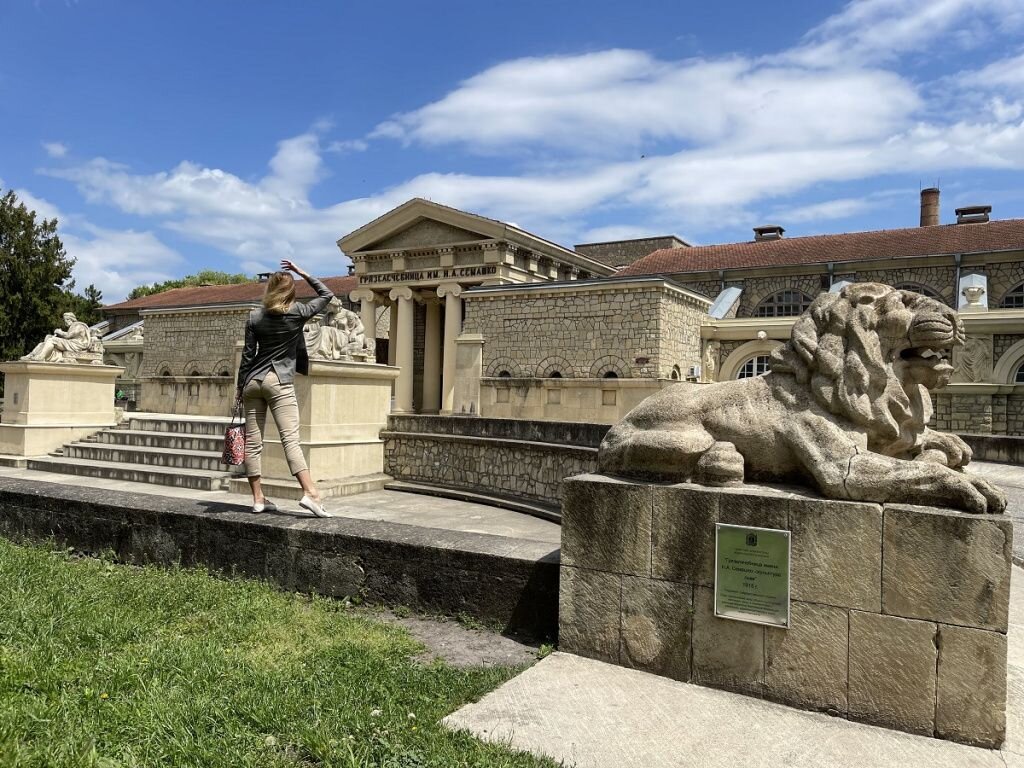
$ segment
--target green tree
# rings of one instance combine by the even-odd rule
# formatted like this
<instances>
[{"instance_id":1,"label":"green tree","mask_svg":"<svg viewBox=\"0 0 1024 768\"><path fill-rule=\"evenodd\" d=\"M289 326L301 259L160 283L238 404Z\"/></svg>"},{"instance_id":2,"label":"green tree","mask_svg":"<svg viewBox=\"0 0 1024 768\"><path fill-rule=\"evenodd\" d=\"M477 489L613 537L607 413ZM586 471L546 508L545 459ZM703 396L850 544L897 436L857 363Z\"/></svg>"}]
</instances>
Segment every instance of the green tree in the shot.
<instances>
[{"instance_id":1,"label":"green tree","mask_svg":"<svg viewBox=\"0 0 1024 768\"><path fill-rule=\"evenodd\" d=\"M236 284L250 282L253 278L239 273L233 274L212 270L202 270L196 274L149 285L145 285L134 288L128 295L129 300L151 295L179 287L195 287L205 285L217 285Z\"/></svg>"},{"instance_id":2,"label":"green tree","mask_svg":"<svg viewBox=\"0 0 1024 768\"><path fill-rule=\"evenodd\" d=\"M75 294L68 291L65 296L65 311L73 312L77 319L89 325L93 325L101 321L103 317L101 309L102 305L102 292L91 284L86 287L82 295Z\"/></svg>"},{"instance_id":3,"label":"green tree","mask_svg":"<svg viewBox=\"0 0 1024 768\"><path fill-rule=\"evenodd\" d=\"M0 298L0 361L17 359L60 325L60 317L74 284L70 274L75 261L68 256L58 235L56 219L43 220L19 201L13 191L7 191L0 199Z\"/></svg>"}]
</instances>

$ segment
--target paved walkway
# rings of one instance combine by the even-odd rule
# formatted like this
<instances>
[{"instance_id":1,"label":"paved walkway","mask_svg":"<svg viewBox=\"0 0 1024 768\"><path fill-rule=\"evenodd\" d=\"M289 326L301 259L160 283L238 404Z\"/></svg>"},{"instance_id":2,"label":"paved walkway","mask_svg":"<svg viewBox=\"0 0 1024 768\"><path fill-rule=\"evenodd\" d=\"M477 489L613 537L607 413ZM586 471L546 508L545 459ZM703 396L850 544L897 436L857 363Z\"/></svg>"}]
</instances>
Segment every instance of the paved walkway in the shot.
<instances>
[{"instance_id":1,"label":"paved walkway","mask_svg":"<svg viewBox=\"0 0 1024 768\"><path fill-rule=\"evenodd\" d=\"M972 471L984 477L1003 489L1007 493L1008 499L1007 513L1013 518L1014 530L1014 561L1019 565L1024 565L1024 467L1015 465L993 463L989 462L973 462L969 465Z\"/></svg>"},{"instance_id":2,"label":"paved walkway","mask_svg":"<svg viewBox=\"0 0 1024 768\"><path fill-rule=\"evenodd\" d=\"M557 524L512 511L485 505L410 493L383 490L345 497L333 497L325 501L331 516L395 523L469 533L479 533L548 543L557 548L560 542L560 528ZM220 491L200 491L139 483L91 478L22 469L0 468L0 486L5 478L27 479L73 486L115 490L159 496L209 501L238 506L239 510L251 509L251 496ZM282 514L310 516L296 501L278 501Z\"/></svg>"},{"instance_id":3,"label":"paved walkway","mask_svg":"<svg viewBox=\"0 0 1024 768\"><path fill-rule=\"evenodd\" d=\"M491 694L449 716L444 722L451 728L468 730L482 739L547 756L581 768L1024 768L1024 572L1015 566L1011 594L1008 672L1007 739L1002 751L991 751L861 724L734 694L679 682L562 653L553 654Z\"/></svg>"}]
</instances>

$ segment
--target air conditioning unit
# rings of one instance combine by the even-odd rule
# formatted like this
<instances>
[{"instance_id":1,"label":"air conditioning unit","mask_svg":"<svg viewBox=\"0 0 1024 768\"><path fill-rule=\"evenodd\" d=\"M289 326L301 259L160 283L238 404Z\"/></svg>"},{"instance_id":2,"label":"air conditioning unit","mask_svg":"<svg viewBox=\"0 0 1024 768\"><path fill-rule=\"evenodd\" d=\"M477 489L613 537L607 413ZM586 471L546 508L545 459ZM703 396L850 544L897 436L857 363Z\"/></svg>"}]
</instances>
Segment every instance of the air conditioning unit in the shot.
<instances>
[{"instance_id":1,"label":"air conditioning unit","mask_svg":"<svg viewBox=\"0 0 1024 768\"><path fill-rule=\"evenodd\" d=\"M688 367L686 377L689 379L700 379L701 375L701 366L697 365Z\"/></svg>"}]
</instances>

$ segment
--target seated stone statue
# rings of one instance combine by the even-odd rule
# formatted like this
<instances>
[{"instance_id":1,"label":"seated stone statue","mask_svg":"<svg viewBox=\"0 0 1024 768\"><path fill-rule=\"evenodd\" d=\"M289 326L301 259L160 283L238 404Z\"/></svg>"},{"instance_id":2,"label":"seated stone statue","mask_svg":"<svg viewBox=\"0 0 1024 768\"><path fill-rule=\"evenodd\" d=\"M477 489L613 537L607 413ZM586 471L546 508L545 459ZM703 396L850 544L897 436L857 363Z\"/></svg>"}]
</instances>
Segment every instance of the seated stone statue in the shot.
<instances>
[{"instance_id":1,"label":"seated stone statue","mask_svg":"<svg viewBox=\"0 0 1024 768\"><path fill-rule=\"evenodd\" d=\"M307 324L305 329L307 348L310 358L333 360L351 360L357 355L373 359L373 350L369 349L362 322L359 315L344 308L335 299L328 307L326 318L319 317Z\"/></svg>"},{"instance_id":2,"label":"seated stone statue","mask_svg":"<svg viewBox=\"0 0 1024 768\"><path fill-rule=\"evenodd\" d=\"M102 364L103 345L99 338L94 336L86 324L78 320L73 313L68 312L62 316L67 329L55 329L53 334L47 336L28 354L20 360L57 363L71 363L86 362L96 364Z\"/></svg>"},{"instance_id":3,"label":"seated stone statue","mask_svg":"<svg viewBox=\"0 0 1024 768\"><path fill-rule=\"evenodd\" d=\"M807 483L829 498L956 507L974 513L1000 513L1006 508L1006 496L989 482L965 472L972 450L958 437L927 428L933 410L929 391L947 384L954 367L948 362L953 348L964 343L963 325L952 308L921 295L876 283L854 283L835 294L821 294L794 324L790 340L771 354L771 372L763 376L694 387L673 385L646 399L608 432L599 449L599 471L638 478L719 485L737 484L745 480Z\"/></svg>"}]
</instances>

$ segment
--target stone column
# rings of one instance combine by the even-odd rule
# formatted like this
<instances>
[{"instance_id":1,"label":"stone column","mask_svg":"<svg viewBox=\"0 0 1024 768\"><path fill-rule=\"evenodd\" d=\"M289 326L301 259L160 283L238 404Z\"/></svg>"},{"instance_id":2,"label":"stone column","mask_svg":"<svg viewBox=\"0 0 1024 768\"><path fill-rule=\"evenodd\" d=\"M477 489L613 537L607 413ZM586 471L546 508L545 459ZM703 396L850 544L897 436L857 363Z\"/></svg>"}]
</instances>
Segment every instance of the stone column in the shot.
<instances>
[{"instance_id":1,"label":"stone column","mask_svg":"<svg viewBox=\"0 0 1024 768\"><path fill-rule=\"evenodd\" d=\"M389 333L388 356L387 364L390 366L396 366L396 350L397 352L396 338L398 326L398 307L397 302L392 301L389 308Z\"/></svg>"},{"instance_id":2,"label":"stone column","mask_svg":"<svg viewBox=\"0 0 1024 768\"><path fill-rule=\"evenodd\" d=\"M424 352L423 395L423 413L438 413L441 405L441 321L440 302L436 296L425 296L421 294L426 305Z\"/></svg>"},{"instance_id":3,"label":"stone column","mask_svg":"<svg viewBox=\"0 0 1024 768\"><path fill-rule=\"evenodd\" d=\"M456 340L461 332L461 322L462 304L461 297L462 287L456 283L446 283L438 286L437 295L445 300L444 345L443 358L443 370L441 396L441 413L448 415L453 414L454 402L454 393L456 373Z\"/></svg>"},{"instance_id":4,"label":"stone column","mask_svg":"<svg viewBox=\"0 0 1024 768\"><path fill-rule=\"evenodd\" d=\"M395 389L395 413L413 413L414 355L414 318L412 289L402 286L391 290L389 296L392 301L397 303L397 328L393 327L391 334L395 349L395 361L400 370Z\"/></svg>"},{"instance_id":5,"label":"stone column","mask_svg":"<svg viewBox=\"0 0 1024 768\"><path fill-rule=\"evenodd\" d=\"M364 332L368 341L373 341L373 349L377 349L375 343L377 336L375 309L375 295L372 290L365 288L360 288L351 292L349 296L350 301L360 303L360 315L364 328Z\"/></svg>"}]
</instances>

